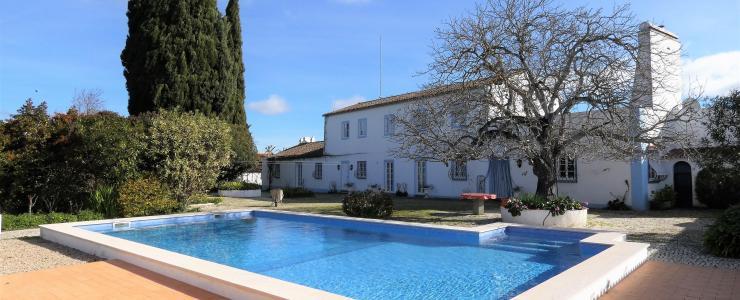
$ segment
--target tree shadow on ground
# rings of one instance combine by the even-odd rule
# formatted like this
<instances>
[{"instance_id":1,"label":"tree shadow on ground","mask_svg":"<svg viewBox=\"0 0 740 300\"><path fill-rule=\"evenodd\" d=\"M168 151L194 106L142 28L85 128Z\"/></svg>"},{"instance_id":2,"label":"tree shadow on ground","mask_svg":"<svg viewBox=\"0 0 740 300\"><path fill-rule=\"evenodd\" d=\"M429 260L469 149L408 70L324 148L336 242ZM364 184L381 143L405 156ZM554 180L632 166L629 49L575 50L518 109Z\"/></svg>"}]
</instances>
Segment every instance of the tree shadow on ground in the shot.
<instances>
[{"instance_id":1,"label":"tree shadow on ground","mask_svg":"<svg viewBox=\"0 0 740 300\"><path fill-rule=\"evenodd\" d=\"M97 261L102 260L97 257L66 246L49 241L45 240L38 236L33 237L21 237L17 239L17 240L39 247L55 252L59 255L78 260L89 262Z\"/></svg>"}]
</instances>

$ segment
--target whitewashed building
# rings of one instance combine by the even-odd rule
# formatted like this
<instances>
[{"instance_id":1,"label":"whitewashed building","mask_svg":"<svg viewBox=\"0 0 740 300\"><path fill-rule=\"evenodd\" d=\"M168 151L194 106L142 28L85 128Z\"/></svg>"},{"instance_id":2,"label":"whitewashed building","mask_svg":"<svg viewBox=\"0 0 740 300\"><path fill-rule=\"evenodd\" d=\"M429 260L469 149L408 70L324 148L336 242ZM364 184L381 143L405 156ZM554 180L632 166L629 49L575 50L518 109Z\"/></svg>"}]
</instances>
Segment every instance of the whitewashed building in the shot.
<instances>
[{"instance_id":1,"label":"whitewashed building","mask_svg":"<svg viewBox=\"0 0 740 300\"><path fill-rule=\"evenodd\" d=\"M391 153L396 144L390 139L396 129L392 118L413 101L432 101L436 98L456 91L456 87L449 86L377 99L360 103L324 114L324 142L304 141L263 161L262 180L264 189L279 187L302 187L318 192L360 190L375 187L391 192L405 192L410 196L424 196L456 198L465 192L477 192L494 193L507 198L511 192L535 192L537 179L530 165L521 160L477 160L460 163L448 162L415 161L394 157ZM560 159L558 163L558 193L588 203L593 207L604 207L608 201L623 197L626 203L640 210L646 209L650 192L671 184L679 194L678 205L686 207L698 205L693 194L693 180L699 170L697 163L682 158L679 152L673 151L654 161L641 160L631 161ZM677 37L663 28L644 23L641 27L641 43L647 43L651 47L680 47ZM656 89L656 93L641 101L681 104L681 83L679 78L671 83L675 89L669 91ZM655 36L661 36L660 43L655 42ZM677 52L674 63L680 65ZM651 79L637 78L650 84ZM649 61L651 57L640 57Z\"/></svg>"}]
</instances>

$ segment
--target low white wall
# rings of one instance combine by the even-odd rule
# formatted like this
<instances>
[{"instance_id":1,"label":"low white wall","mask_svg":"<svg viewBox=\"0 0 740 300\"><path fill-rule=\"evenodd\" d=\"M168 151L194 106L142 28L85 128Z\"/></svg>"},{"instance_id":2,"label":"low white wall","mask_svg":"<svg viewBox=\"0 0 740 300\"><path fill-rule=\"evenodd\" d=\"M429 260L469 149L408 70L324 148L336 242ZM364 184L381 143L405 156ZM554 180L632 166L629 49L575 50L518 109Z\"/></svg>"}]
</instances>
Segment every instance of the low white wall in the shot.
<instances>
[{"instance_id":1,"label":"low white wall","mask_svg":"<svg viewBox=\"0 0 740 300\"><path fill-rule=\"evenodd\" d=\"M565 214L557 216L552 216L548 210L526 210L522 211L520 216L513 217L506 208L501 207L501 214L504 222L537 226L556 227L585 227L587 222L587 209L566 211Z\"/></svg>"},{"instance_id":2,"label":"low white wall","mask_svg":"<svg viewBox=\"0 0 740 300\"><path fill-rule=\"evenodd\" d=\"M219 196L227 197L242 198L250 198L261 197L261 192L260 188L255 190L219 190L218 193Z\"/></svg>"}]
</instances>

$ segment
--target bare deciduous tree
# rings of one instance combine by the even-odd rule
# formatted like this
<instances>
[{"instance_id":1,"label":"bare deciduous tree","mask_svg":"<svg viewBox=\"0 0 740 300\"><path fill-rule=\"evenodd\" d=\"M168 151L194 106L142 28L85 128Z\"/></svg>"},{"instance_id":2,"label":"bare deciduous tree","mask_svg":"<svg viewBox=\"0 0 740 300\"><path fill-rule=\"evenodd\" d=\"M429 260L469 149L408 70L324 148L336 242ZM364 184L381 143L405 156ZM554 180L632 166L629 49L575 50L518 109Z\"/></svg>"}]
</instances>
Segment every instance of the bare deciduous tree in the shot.
<instances>
[{"instance_id":1,"label":"bare deciduous tree","mask_svg":"<svg viewBox=\"0 0 740 300\"><path fill-rule=\"evenodd\" d=\"M656 27L639 29L627 6L616 7L610 12L585 8L565 9L553 5L550 1L491 0L478 6L471 15L450 21L445 28L437 30L438 43L433 46L433 60L427 73L433 78L428 88L446 89L442 95L428 101L414 101L395 119L400 128L394 137L399 146L393 152L404 158L443 161L514 157L525 159L531 164L538 179L537 195L551 195L557 182L556 161L561 157L630 159L647 155L647 144L651 150L683 146L690 142L687 127L696 116L694 106L680 104L679 43L661 43L655 39L676 37L655 34L647 29L663 30ZM646 31L650 36L638 36Z\"/></svg>"},{"instance_id":2,"label":"bare deciduous tree","mask_svg":"<svg viewBox=\"0 0 740 300\"><path fill-rule=\"evenodd\" d=\"M73 100L73 107L83 114L94 114L99 112L104 109L104 101L101 97L103 93L101 89L83 89L75 93Z\"/></svg>"}]
</instances>

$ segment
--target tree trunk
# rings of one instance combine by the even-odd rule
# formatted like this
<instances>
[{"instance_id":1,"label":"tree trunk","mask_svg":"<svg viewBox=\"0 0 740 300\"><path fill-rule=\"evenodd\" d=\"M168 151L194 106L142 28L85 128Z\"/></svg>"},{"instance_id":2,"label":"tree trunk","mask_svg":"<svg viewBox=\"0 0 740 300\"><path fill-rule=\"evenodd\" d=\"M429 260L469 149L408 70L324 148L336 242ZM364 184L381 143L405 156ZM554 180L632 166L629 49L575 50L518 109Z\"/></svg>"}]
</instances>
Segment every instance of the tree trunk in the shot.
<instances>
[{"instance_id":1,"label":"tree trunk","mask_svg":"<svg viewBox=\"0 0 740 300\"><path fill-rule=\"evenodd\" d=\"M547 163L540 160L534 160L533 165L533 172L537 179L537 184L536 195L546 197L553 195L553 191L552 189L556 182L556 179L554 171L550 166L553 165Z\"/></svg>"}]
</instances>

